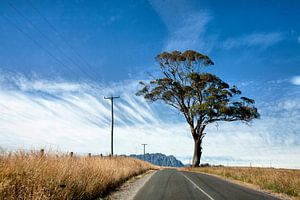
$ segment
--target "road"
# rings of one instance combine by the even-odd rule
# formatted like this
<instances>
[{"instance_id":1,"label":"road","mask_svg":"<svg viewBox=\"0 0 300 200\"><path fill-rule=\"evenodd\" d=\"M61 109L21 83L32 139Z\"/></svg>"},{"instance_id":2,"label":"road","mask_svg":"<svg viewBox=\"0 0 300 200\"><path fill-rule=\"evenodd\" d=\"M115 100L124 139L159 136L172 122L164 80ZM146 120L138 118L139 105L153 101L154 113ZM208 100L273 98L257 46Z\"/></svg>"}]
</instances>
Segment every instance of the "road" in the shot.
<instances>
[{"instance_id":1,"label":"road","mask_svg":"<svg viewBox=\"0 0 300 200\"><path fill-rule=\"evenodd\" d=\"M219 178L212 176L200 173L178 171L174 169L167 169L165 170L157 171L150 179L138 192L134 198L134 200L191 200L195 199L196 200L200 199L203 200L261 200L278 199L274 197L258 191L254 190L235 184L229 182Z\"/></svg>"}]
</instances>

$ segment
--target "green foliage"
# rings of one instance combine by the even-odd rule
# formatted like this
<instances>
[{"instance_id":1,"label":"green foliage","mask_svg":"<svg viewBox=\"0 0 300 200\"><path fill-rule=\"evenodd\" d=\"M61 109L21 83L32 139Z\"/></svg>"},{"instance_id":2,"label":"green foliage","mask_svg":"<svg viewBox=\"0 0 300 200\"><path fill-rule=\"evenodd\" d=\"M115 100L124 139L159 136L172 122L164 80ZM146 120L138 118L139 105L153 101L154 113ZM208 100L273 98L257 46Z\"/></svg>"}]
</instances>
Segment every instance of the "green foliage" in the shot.
<instances>
[{"instance_id":1,"label":"green foliage","mask_svg":"<svg viewBox=\"0 0 300 200\"><path fill-rule=\"evenodd\" d=\"M190 126L195 132L192 131L194 138L197 134L200 137L206 125L218 121L236 121L238 120L248 122L260 116L254 104L256 102L252 99L245 97L240 97L241 91L234 85L231 87L225 82L218 77L212 74L202 72L203 68L214 64L209 57L192 50L189 50L182 53L178 51L175 51L171 53L164 52L156 57L156 59L160 66L163 76L164 77L151 80L148 84L141 82L143 87L137 94L152 102L159 100L161 100L182 112Z\"/></svg>"}]
</instances>

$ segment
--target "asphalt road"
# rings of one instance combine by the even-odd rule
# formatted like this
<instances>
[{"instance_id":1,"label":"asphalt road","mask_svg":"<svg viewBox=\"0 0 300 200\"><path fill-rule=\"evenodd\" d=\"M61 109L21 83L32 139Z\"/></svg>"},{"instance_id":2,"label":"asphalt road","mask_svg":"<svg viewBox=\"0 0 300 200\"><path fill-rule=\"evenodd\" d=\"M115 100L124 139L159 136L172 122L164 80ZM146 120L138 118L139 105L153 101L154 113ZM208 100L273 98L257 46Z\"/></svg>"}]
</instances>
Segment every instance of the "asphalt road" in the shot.
<instances>
[{"instance_id":1,"label":"asphalt road","mask_svg":"<svg viewBox=\"0 0 300 200\"><path fill-rule=\"evenodd\" d=\"M277 198L258 191L254 190L235 184L229 182L216 177L204 174L198 173L178 171L174 169L168 169L166 170L157 171L150 179L138 192L134 198L134 200L192 200L194 199L209 200L262 200L277 199Z\"/></svg>"}]
</instances>

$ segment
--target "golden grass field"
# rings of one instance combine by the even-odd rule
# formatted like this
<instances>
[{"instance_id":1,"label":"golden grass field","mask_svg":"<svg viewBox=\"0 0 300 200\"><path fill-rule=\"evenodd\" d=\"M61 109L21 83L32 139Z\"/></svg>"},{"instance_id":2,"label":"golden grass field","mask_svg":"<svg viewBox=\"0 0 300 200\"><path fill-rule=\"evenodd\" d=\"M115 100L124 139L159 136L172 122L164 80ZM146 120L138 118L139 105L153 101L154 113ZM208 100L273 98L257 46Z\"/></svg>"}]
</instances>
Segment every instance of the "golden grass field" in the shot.
<instances>
[{"instance_id":1,"label":"golden grass field","mask_svg":"<svg viewBox=\"0 0 300 200\"><path fill-rule=\"evenodd\" d=\"M267 190L277 193L285 194L294 199L300 199L300 170L284 169L267 168L245 167L202 167L198 168L186 168L185 170L197 172L201 172L218 175L223 177L248 183L252 184L259 187L260 189Z\"/></svg>"},{"instance_id":2,"label":"golden grass field","mask_svg":"<svg viewBox=\"0 0 300 200\"><path fill-rule=\"evenodd\" d=\"M102 197L108 192L122 183L131 177L142 173L155 167L146 162L131 158L125 157L86 157L75 156L71 157L65 154L58 154L48 153L43 156L38 152L27 153L20 151L16 153L2 153L0 156L0 199L58 199L94 199L98 197Z\"/></svg>"}]
</instances>

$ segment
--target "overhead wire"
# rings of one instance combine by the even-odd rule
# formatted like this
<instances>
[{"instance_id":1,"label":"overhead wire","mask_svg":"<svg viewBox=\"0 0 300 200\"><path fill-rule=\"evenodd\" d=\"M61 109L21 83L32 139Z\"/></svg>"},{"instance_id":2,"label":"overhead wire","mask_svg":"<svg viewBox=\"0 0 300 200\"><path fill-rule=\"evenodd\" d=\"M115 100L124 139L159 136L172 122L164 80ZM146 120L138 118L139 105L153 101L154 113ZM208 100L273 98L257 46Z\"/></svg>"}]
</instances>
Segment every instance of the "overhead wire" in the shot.
<instances>
[{"instance_id":1,"label":"overhead wire","mask_svg":"<svg viewBox=\"0 0 300 200\"><path fill-rule=\"evenodd\" d=\"M41 49L52 58L58 63L65 67L66 68L70 70L70 72L74 74L75 75L79 75L75 73L69 66L65 64L54 55L46 48L42 45L29 34L21 28L8 17L6 15L2 15L4 19L5 19L12 25L20 32L23 34L37 46Z\"/></svg>"},{"instance_id":2,"label":"overhead wire","mask_svg":"<svg viewBox=\"0 0 300 200\"><path fill-rule=\"evenodd\" d=\"M46 35L36 26L32 23L30 19L29 19L19 10L10 2L7 2L10 7L20 16L26 21L35 29L53 46L54 45L55 47L55 42L54 42ZM77 63L70 57L63 52L63 51L59 49L61 48L57 48L58 51L72 63L80 70L80 72L84 74L88 77L93 80L94 78L87 73L87 72L83 70L81 66ZM56 60L60 60L57 58L56 56ZM72 70L69 66L68 68ZM61 63L64 61L60 61ZM52 53L51 54L55 57ZM66 64L63 65L66 66Z\"/></svg>"},{"instance_id":3,"label":"overhead wire","mask_svg":"<svg viewBox=\"0 0 300 200\"><path fill-rule=\"evenodd\" d=\"M15 23L11 20L6 15L2 15L7 21L15 27L18 31L22 33L28 38L36 45L40 48L53 59L58 63L71 71L74 75L78 75L76 73L74 74L74 71L69 66L65 64L54 55L48 50L43 46L29 34L21 28Z\"/></svg>"},{"instance_id":4,"label":"overhead wire","mask_svg":"<svg viewBox=\"0 0 300 200\"><path fill-rule=\"evenodd\" d=\"M4 14L2 14L2 17L10 24L14 27L21 33L24 35L37 46L41 49L50 57L58 63L67 69L73 74L76 76L81 76L75 73L79 71L74 71L71 67L63 62L64 61L58 58L48 49L44 46L30 34L21 27L18 24L18 23L13 20L9 17ZM29 22L31 26L37 30L46 40L51 43L55 45L56 44L39 29L17 9L11 4L9 4L11 8L12 8L23 18L28 22ZM93 80L93 76L92 78L88 73L87 74L84 70L83 72ZM82 72L83 69L78 65L77 65ZM77 52L76 51L75 49L71 47L73 50L73 51ZM88 113L88 112L84 110L83 112ZM79 52L78 55L80 55Z\"/></svg>"},{"instance_id":5,"label":"overhead wire","mask_svg":"<svg viewBox=\"0 0 300 200\"><path fill-rule=\"evenodd\" d=\"M27 1L29 6L34 10L35 10L38 15L48 24L55 33L55 34L59 36L62 41L80 58L89 69L91 71L95 74L99 76L98 72L96 72L91 64L75 49L68 41L58 30L42 13L43 12L40 12L38 8L34 6L32 2L29 0L25 0Z\"/></svg>"}]
</instances>

